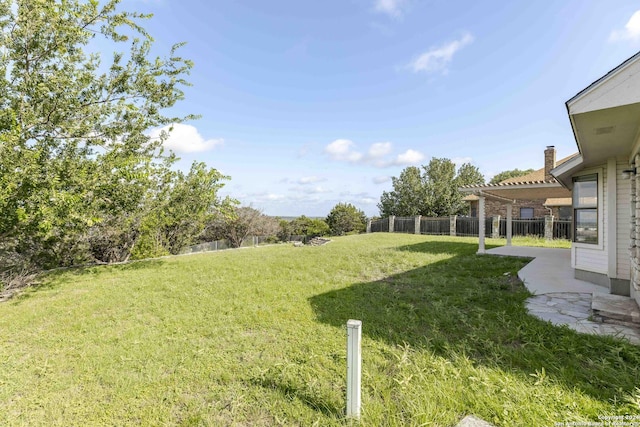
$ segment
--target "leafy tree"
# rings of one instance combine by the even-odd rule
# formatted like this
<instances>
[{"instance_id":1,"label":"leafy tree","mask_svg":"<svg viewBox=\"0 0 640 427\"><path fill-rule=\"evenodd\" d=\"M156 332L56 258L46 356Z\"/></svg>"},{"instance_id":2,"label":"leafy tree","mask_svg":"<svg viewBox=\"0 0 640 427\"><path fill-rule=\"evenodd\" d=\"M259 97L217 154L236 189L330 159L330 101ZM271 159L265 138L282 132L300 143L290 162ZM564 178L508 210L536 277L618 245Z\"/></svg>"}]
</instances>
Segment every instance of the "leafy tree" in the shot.
<instances>
[{"instance_id":1,"label":"leafy tree","mask_svg":"<svg viewBox=\"0 0 640 427\"><path fill-rule=\"evenodd\" d=\"M157 139L149 138L149 130L191 118L166 116L163 112L183 97L182 87L193 63L177 55L177 44L166 58L151 56L152 38L140 24L148 15L118 10L119 0L110 0L102 5L97 1L0 0L0 49L4 58L0 63L0 233L0 271L38 265L44 267L72 264L92 258L126 259L141 232L140 227L153 206L164 206L178 211L180 188L189 187L184 178L168 173L176 157L163 152L162 143L167 137L166 131ZM94 43L114 48L111 59L96 53ZM207 200L216 206L218 184L207 187ZM206 172L199 166L196 175L202 173L219 182L222 177L214 171ZM102 231L107 231L105 240L94 238ZM159 226L165 227L169 240L174 238L161 220ZM111 250L115 255L95 254ZM198 228L178 225L181 230Z\"/></svg>"},{"instance_id":2,"label":"leafy tree","mask_svg":"<svg viewBox=\"0 0 640 427\"><path fill-rule=\"evenodd\" d=\"M297 236L302 236L309 238L326 235L330 233L329 227L324 219L310 218L304 215L303 215L290 221L286 220L280 220L280 230L278 233L279 240L288 242L292 235Z\"/></svg>"},{"instance_id":3,"label":"leafy tree","mask_svg":"<svg viewBox=\"0 0 640 427\"><path fill-rule=\"evenodd\" d=\"M366 230L366 216L363 211L348 203L338 203L331 211L327 217L326 222L329 227L331 234L336 235L341 235L353 232L362 232Z\"/></svg>"},{"instance_id":4,"label":"leafy tree","mask_svg":"<svg viewBox=\"0 0 640 427\"><path fill-rule=\"evenodd\" d=\"M164 250L171 254L178 254L185 246L195 243L196 239L204 230L208 222L217 216L224 216L229 214L233 208L234 201L228 198L222 201L218 200L217 193L222 186L221 180L227 178L214 169L208 169L204 163L194 162L189 173L185 175L180 171L171 171L169 179L170 185L163 186L163 190L150 206L150 211L143 224L150 224L142 237L151 239L157 243L161 243L161 248L157 246L153 251Z\"/></svg>"},{"instance_id":5,"label":"leafy tree","mask_svg":"<svg viewBox=\"0 0 640 427\"><path fill-rule=\"evenodd\" d=\"M489 182L489 184L496 184L507 179L512 178L523 176L535 171L532 169L522 170L516 169L512 169L514 170L509 170L501 172L495 175Z\"/></svg>"},{"instance_id":6,"label":"leafy tree","mask_svg":"<svg viewBox=\"0 0 640 427\"><path fill-rule=\"evenodd\" d=\"M328 225L324 219L312 219L303 215L291 221L292 229L292 234L297 235L303 235L307 237L315 237L324 235L329 234L330 230Z\"/></svg>"},{"instance_id":7,"label":"leafy tree","mask_svg":"<svg viewBox=\"0 0 640 427\"><path fill-rule=\"evenodd\" d=\"M392 177L393 192L383 192L380 203L378 205L382 217L387 217L392 215L403 216L411 216L420 215L426 204L427 195L422 175L418 167L411 166L404 169L401 173L399 177Z\"/></svg>"},{"instance_id":8,"label":"leafy tree","mask_svg":"<svg viewBox=\"0 0 640 427\"><path fill-rule=\"evenodd\" d=\"M287 220L283 219L279 219L279 230L277 234L278 239L283 242L288 242L293 234L293 228L292 221Z\"/></svg>"},{"instance_id":9,"label":"leafy tree","mask_svg":"<svg viewBox=\"0 0 640 427\"><path fill-rule=\"evenodd\" d=\"M465 207L462 201L463 195L459 190L460 186L484 183L484 178L477 167L467 163L462 165L456 170L455 164L451 160L444 158L432 158L428 165L421 167L422 171L416 167L408 167L403 170L398 178L392 178L393 188L392 192L383 192L378 208L382 217L387 217L391 215L402 216L411 216L418 215L435 217L452 215L463 212Z\"/></svg>"},{"instance_id":10,"label":"leafy tree","mask_svg":"<svg viewBox=\"0 0 640 427\"><path fill-rule=\"evenodd\" d=\"M260 211L251 207L238 207L228 215L218 215L214 221L208 227L208 236L215 237L210 240L226 239L232 247L236 248L240 247L245 239L249 236L276 236L280 230L280 226L279 222L276 218L265 215Z\"/></svg>"},{"instance_id":11,"label":"leafy tree","mask_svg":"<svg viewBox=\"0 0 640 427\"><path fill-rule=\"evenodd\" d=\"M461 165L457 172L454 164L451 160L444 158L432 158L429 164L423 167L424 170L428 204L427 216L431 216L438 217L459 214L463 212L465 207L462 200L463 196L459 189L464 185L479 184L484 183L484 178L476 167L467 163Z\"/></svg>"}]
</instances>

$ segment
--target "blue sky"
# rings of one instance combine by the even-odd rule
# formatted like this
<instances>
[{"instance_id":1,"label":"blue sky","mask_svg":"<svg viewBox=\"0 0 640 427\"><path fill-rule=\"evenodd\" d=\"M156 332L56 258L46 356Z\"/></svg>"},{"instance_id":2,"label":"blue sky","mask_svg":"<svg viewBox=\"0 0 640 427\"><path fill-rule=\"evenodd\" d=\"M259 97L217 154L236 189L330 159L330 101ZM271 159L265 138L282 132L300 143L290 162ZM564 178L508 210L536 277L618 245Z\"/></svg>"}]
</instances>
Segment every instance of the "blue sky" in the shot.
<instances>
[{"instance_id":1,"label":"blue sky","mask_svg":"<svg viewBox=\"0 0 640 427\"><path fill-rule=\"evenodd\" d=\"M542 0L538 1L370 0L283 1L125 0L122 7L155 14L145 26L156 39L156 51L166 53L174 42L188 42L180 53L195 62L185 100L175 107L175 114L201 114L201 119L176 127L168 144L182 159L179 167L187 168L196 159L231 176L222 193L274 216L325 216L337 202L351 202L370 216L376 215L381 193L391 189L390 176L398 176L405 166L427 164L432 157L446 157L458 163L471 162L488 178L505 169L542 168L544 147L555 144L560 159L577 151L563 102L640 50L640 4L630 1Z\"/></svg>"}]
</instances>

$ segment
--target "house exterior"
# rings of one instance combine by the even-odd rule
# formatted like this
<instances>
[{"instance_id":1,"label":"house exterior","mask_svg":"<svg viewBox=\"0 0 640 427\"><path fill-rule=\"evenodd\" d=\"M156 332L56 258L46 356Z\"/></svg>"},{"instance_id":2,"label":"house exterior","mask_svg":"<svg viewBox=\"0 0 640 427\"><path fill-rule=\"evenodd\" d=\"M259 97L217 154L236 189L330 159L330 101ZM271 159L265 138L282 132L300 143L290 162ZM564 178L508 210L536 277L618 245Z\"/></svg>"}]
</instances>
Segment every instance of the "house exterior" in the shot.
<instances>
[{"instance_id":1,"label":"house exterior","mask_svg":"<svg viewBox=\"0 0 640 427\"><path fill-rule=\"evenodd\" d=\"M474 192L479 191L505 198L512 199L511 212L513 218L518 219L540 218L551 214L557 219L571 219L572 212L571 205L571 191L563 187L551 174L552 169L562 164L577 154L564 158L556 162L556 151L554 146L547 146L544 152L544 167L523 176L507 179L495 184L489 184L466 186L460 190L472 193L466 196L463 200L469 203L468 216L477 217L479 198ZM487 199L485 203L485 216L490 217L500 216L504 219L507 215L507 206L499 199Z\"/></svg>"},{"instance_id":2,"label":"house exterior","mask_svg":"<svg viewBox=\"0 0 640 427\"><path fill-rule=\"evenodd\" d=\"M609 287L612 294L631 295L640 305L640 203L640 173L637 169L640 165L640 51L566 102L569 117L579 151L578 155L555 167L550 173L567 189L572 190L572 206L574 221L574 236L571 252L571 263L575 271L575 277Z\"/></svg>"}]
</instances>

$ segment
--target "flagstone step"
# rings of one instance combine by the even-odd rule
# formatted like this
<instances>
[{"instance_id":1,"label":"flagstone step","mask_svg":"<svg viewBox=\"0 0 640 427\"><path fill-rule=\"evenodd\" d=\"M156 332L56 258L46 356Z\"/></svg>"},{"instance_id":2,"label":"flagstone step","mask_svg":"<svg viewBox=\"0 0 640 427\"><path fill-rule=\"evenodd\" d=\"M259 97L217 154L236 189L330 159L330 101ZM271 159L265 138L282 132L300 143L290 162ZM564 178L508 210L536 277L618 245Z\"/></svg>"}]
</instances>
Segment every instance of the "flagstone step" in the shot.
<instances>
[{"instance_id":1,"label":"flagstone step","mask_svg":"<svg viewBox=\"0 0 640 427\"><path fill-rule=\"evenodd\" d=\"M609 323L627 326L631 326L636 327L640 326L640 308L634 299L628 297L603 293L594 292L593 294L591 307L593 311L594 318L605 323Z\"/></svg>"}]
</instances>

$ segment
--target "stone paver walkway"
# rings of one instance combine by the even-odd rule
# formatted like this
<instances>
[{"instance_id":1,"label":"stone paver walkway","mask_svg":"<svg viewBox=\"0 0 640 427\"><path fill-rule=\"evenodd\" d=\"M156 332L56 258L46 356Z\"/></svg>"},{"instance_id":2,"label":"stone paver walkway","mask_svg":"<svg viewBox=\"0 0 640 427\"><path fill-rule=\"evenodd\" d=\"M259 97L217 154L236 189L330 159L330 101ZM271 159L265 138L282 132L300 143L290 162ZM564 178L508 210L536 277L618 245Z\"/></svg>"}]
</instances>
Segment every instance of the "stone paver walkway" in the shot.
<instances>
[{"instance_id":1,"label":"stone paver walkway","mask_svg":"<svg viewBox=\"0 0 640 427\"><path fill-rule=\"evenodd\" d=\"M555 325L566 325L578 332L597 335L611 335L627 339L634 344L640 344L640 331L636 328L620 325L591 321L593 314L591 307L592 301L592 293L557 292L539 295L529 298L526 303L529 313L545 321L549 321Z\"/></svg>"},{"instance_id":2,"label":"stone paver walkway","mask_svg":"<svg viewBox=\"0 0 640 427\"><path fill-rule=\"evenodd\" d=\"M592 301L594 293L608 292L607 288L574 278L574 274L570 261L570 250L566 249L505 246L488 250L487 254L509 256L529 257L535 259L519 271L518 275L529 291L536 294L526 301L526 306L530 314L556 325L565 325L578 332L599 335L611 335L627 339L632 343L640 345L640 328L593 321Z\"/></svg>"}]
</instances>

